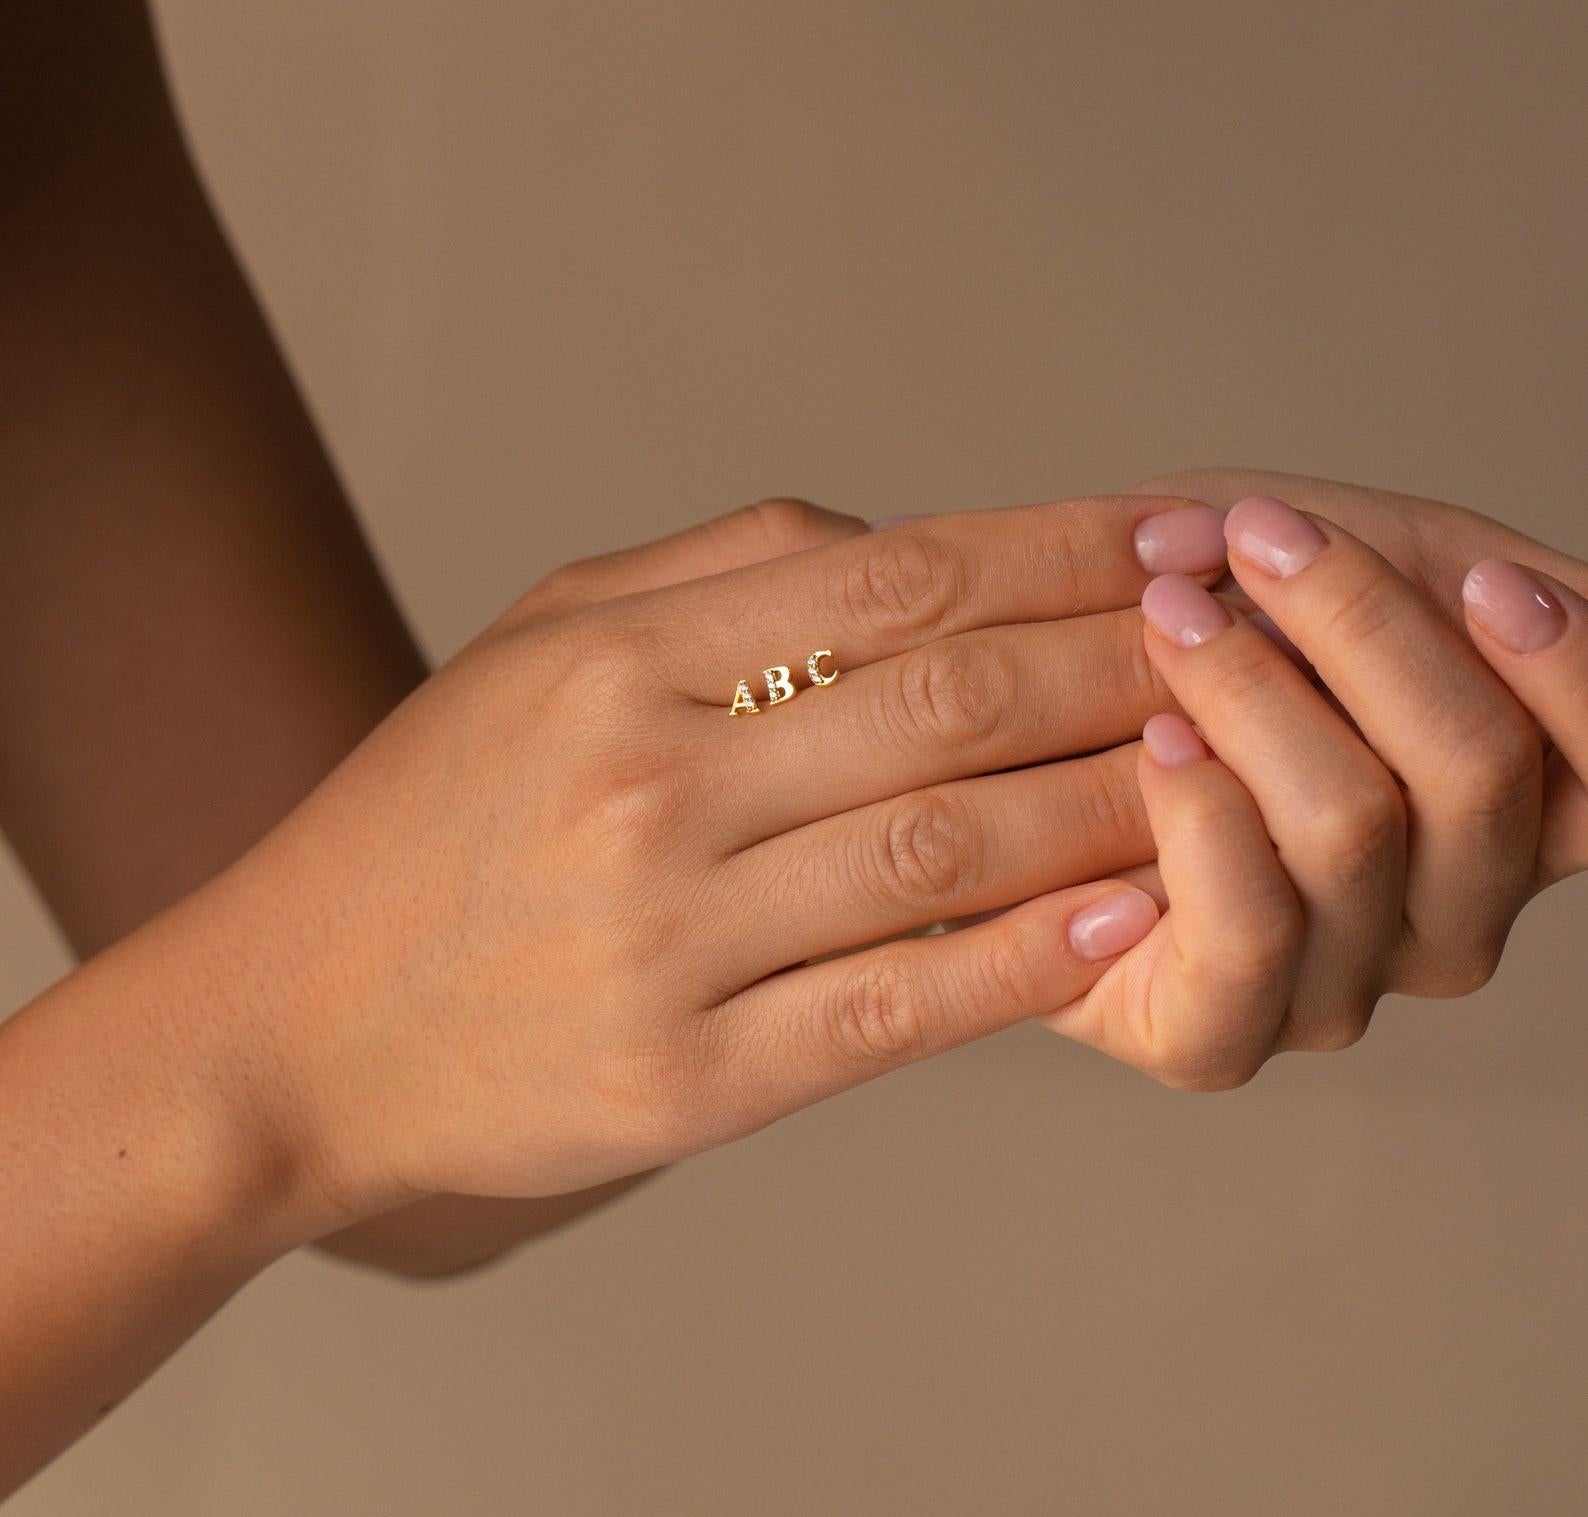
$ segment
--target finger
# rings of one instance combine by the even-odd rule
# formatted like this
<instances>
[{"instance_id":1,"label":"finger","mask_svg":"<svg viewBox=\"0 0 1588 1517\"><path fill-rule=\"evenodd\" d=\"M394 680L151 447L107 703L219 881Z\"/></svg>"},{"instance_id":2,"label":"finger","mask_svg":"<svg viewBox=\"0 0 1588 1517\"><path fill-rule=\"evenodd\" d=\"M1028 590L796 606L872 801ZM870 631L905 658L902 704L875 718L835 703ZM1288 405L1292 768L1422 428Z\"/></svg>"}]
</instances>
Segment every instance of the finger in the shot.
<instances>
[{"instance_id":1,"label":"finger","mask_svg":"<svg viewBox=\"0 0 1588 1517\"><path fill-rule=\"evenodd\" d=\"M781 930L739 943L734 966L748 981L821 954L851 948L933 923L1005 907L1079 882L1093 880L1151 859L1154 850L1136 783L1133 745L1093 756L924 789L824 819L761 843L727 861L721 885L728 900L754 899Z\"/></svg>"},{"instance_id":2,"label":"finger","mask_svg":"<svg viewBox=\"0 0 1588 1517\"><path fill-rule=\"evenodd\" d=\"M1421 994L1459 996L1491 975L1515 915L1532 889L1541 804L1542 753L1536 730L1519 703L1429 599L1376 552L1335 524L1306 517L1278 501L1255 497L1235 505L1226 521L1233 569L1242 586L1304 652L1382 761L1403 783L1409 828L1405 961L1393 988Z\"/></svg>"},{"instance_id":3,"label":"finger","mask_svg":"<svg viewBox=\"0 0 1588 1517\"><path fill-rule=\"evenodd\" d=\"M1180 1088L1223 1089L1248 1080L1275 1047L1300 971L1304 930L1300 902L1274 850L1264 818L1250 793L1182 716L1162 715L1147 722L1138 756L1139 783L1159 851L1158 864L1170 908L1148 941L1118 962L1090 993L1045 1021L1050 1027Z\"/></svg>"},{"instance_id":4,"label":"finger","mask_svg":"<svg viewBox=\"0 0 1588 1517\"><path fill-rule=\"evenodd\" d=\"M790 497L760 501L648 544L571 563L546 577L516 609L522 614L553 613L742 568L811 548L866 534L868 527L862 520Z\"/></svg>"},{"instance_id":5,"label":"finger","mask_svg":"<svg viewBox=\"0 0 1588 1517\"><path fill-rule=\"evenodd\" d=\"M652 608L663 647L680 649L680 657L667 659L683 689L705 703L727 709L739 680L754 680L761 669L801 666L814 650L831 649L837 669L850 670L960 632L1003 624L1050 621L1133 605L1149 575L1138 553L1156 565L1174 563L1193 573L1221 571L1224 551L1216 514L1192 502L1124 496L930 518L680 587Z\"/></svg>"},{"instance_id":6,"label":"finger","mask_svg":"<svg viewBox=\"0 0 1588 1517\"><path fill-rule=\"evenodd\" d=\"M1143 649L1140 613L1133 609L1053 623L993 628L953 636L848 673L832 688L817 690L759 720L722 723L716 710L695 712L701 740L719 751L727 800L719 816L738 848L848 809L947 781L1094 751L1132 740L1148 716L1174 704Z\"/></svg>"},{"instance_id":7,"label":"finger","mask_svg":"<svg viewBox=\"0 0 1588 1517\"><path fill-rule=\"evenodd\" d=\"M1466 618L1475 646L1545 731L1556 751L1549 760L1538 881L1540 887L1588 867L1588 659L1588 601L1560 581L1500 558L1479 562L1467 575L1462 591Z\"/></svg>"},{"instance_id":8,"label":"finger","mask_svg":"<svg viewBox=\"0 0 1588 1517\"><path fill-rule=\"evenodd\" d=\"M1070 1002L1098 979L1110 963L1149 932L1158 916L1150 896L1126 886L1103 881L1039 898L962 932L901 940L853 955L794 969L751 986L719 1009L709 1027L740 1112L750 1123L764 1122L918 1059L947 1050Z\"/></svg>"},{"instance_id":9,"label":"finger","mask_svg":"<svg viewBox=\"0 0 1588 1517\"><path fill-rule=\"evenodd\" d=\"M1352 1030L1341 1024L1375 999L1400 939L1405 868L1403 807L1394 778L1272 641L1188 579L1171 576L1154 581L1143 598L1150 655L1183 708L1255 800L1284 867L1308 913L1308 944L1292 1007L1293 1036L1300 1045L1336 1046Z\"/></svg>"}]
</instances>

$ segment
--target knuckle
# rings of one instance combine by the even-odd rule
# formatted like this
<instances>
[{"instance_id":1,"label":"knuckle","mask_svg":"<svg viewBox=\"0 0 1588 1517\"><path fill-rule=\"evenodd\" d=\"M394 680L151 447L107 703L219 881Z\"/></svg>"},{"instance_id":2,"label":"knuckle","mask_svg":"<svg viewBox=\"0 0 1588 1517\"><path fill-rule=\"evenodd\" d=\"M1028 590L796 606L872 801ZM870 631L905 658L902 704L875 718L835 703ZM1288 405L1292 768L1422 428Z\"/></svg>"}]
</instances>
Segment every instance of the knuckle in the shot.
<instances>
[{"instance_id":1,"label":"knuckle","mask_svg":"<svg viewBox=\"0 0 1588 1517\"><path fill-rule=\"evenodd\" d=\"M1383 638L1400 618L1404 605L1396 579L1387 574L1368 574L1331 607L1323 617L1318 640L1320 645L1352 649Z\"/></svg>"},{"instance_id":2,"label":"knuckle","mask_svg":"<svg viewBox=\"0 0 1588 1517\"><path fill-rule=\"evenodd\" d=\"M1177 1051L1161 1060L1152 1071L1153 1078L1170 1089L1188 1093L1219 1093L1234 1090L1251 1082L1266 1061L1265 1053L1214 1047L1192 1047Z\"/></svg>"},{"instance_id":3,"label":"knuckle","mask_svg":"<svg viewBox=\"0 0 1588 1517\"><path fill-rule=\"evenodd\" d=\"M1030 930L1011 930L988 937L974 961L974 972L979 978L979 999L985 1007L996 1008L1006 1017L1029 1014L1035 1009L1051 1009L1052 979L1043 971L1052 964L1054 939L1050 933L1036 938Z\"/></svg>"},{"instance_id":4,"label":"knuckle","mask_svg":"<svg viewBox=\"0 0 1588 1517\"><path fill-rule=\"evenodd\" d=\"M898 661L896 678L884 688L889 730L911 742L954 751L987 743L999 732L1006 711L1014 707L1013 675L986 638L964 637L932 643L912 651Z\"/></svg>"},{"instance_id":5,"label":"knuckle","mask_svg":"<svg viewBox=\"0 0 1588 1517\"><path fill-rule=\"evenodd\" d=\"M1148 861L1152 856L1152 836L1133 763L1104 757L1103 762L1087 767L1085 784L1071 790L1071 803L1066 807L1065 828L1082 843L1084 851L1118 861L1117 867Z\"/></svg>"},{"instance_id":6,"label":"knuckle","mask_svg":"<svg viewBox=\"0 0 1588 1517\"><path fill-rule=\"evenodd\" d=\"M595 598L596 559L581 559L557 567L541 578L499 617L496 625L508 628L523 626L537 620L579 608Z\"/></svg>"},{"instance_id":7,"label":"knuckle","mask_svg":"<svg viewBox=\"0 0 1588 1517\"><path fill-rule=\"evenodd\" d=\"M864 962L841 995L835 1000L831 1015L831 1040L841 1054L862 1065L891 1066L911 1060L923 1050L924 1042L920 1003L920 989L900 955L879 949Z\"/></svg>"},{"instance_id":8,"label":"knuckle","mask_svg":"<svg viewBox=\"0 0 1588 1517\"><path fill-rule=\"evenodd\" d=\"M1162 473L1133 485L1130 493L1213 502L1240 493L1254 493L1253 489L1242 490L1243 482L1255 477L1256 471L1232 466L1199 466Z\"/></svg>"},{"instance_id":9,"label":"knuckle","mask_svg":"<svg viewBox=\"0 0 1588 1517\"><path fill-rule=\"evenodd\" d=\"M835 615L867 636L930 636L940 628L965 592L968 571L962 559L939 535L903 528L865 539L836 572L832 588Z\"/></svg>"},{"instance_id":10,"label":"knuckle","mask_svg":"<svg viewBox=\"0 0 1588 1517\"><path fill-rule=\"evenodd\" d=\"M1319 1018L1298 1038L1293 1046L1302 1051L1326 1053L1342 1052L1356 1045L1366 1034L1374 1013L1374 1001L1370 998L1330 1009L1327 1015Z\"/></svg>"},{"instance_id":11,"label":"knuckle","mask_svg":"<svg viewBox=\"0 0 1588 1517\"><path fill-rule=\"evenodd\" d=\"M1504 942L1466 942L1459 945L1417 945L1410 952L1408 965L1397 978L1394 988L1401 993L1424 999L1461 999L1482 989L1492 980L1502 960Z\"/></svg>"},{"instance_id":12,"label":"knuckle","mask_svg":"<svg viewBox=\"0 0 1588 1517\"><path fill-rule=\"evenodd\" d=\"M1398 788L1388 774L1364 779L1348 791L1322 804L1311 821L1317 852L1337 885L1348 888L1371 882L1404 845L1406 826L1405 806Z\"/></svg>"},{"instance_id":13,"label":"knuckle","mask_svg":"<svg viewBox=\"0 0 1588 1517\"><path fill-rule=\"evenodd\" d=\"M1297 949L1303 928L1296 913L1281 914L1276 911L1271 919L1248 920L1238 934L1232 934L1227 942L1206 945L1217 954L1219 982L1232 1000L1244 1001L1262 996L1274 982L1277 964L1284 962Z\"/></svg>"},{"instance_id":14,"label":"knuckle","mask_svg":"<svg viewBox=\"0 0 1588 1517\"><path fill-rule=\"evenodd\" d=\"M1504 820L1535 808L1542 779L1543 755L1537 732L1519 715L1514 718L1508 714L1491 722L1487 729L1464 742L1441 778L1436 797L1455 814L1473 821Z\"/></svg>"},{"instance_id":15,"label":"knuckle","mask_svg":"<svg viewBox=\"0 0 1588 1517\"><path fill-rule=\"evenodd\" d=\"M630 1047L604 1061L594 1074L600 1106L608 1113L614 1143L650 1162L700 1146L704 1115L711 1107L700 1098L707 1083L705 1065L693 1050L661 1042Z\"/></svg>"},{"instance_id":16,"label":"knuckle","mask_svg":"<svg viewBox=\"0 0 1588 1517\"><path fill-rule=\"evenodd\" d=\"M836 519L835 515L806 500L790 497L770 497L749 504L732 513L727 520L742 529L758 543L769 558L800 550L826 538L828 525Z\"/></svg>"},{"instance_id":17,"label":"knuckle","mask_svg":"<svg viewBox=\"0 0 1588 1517\"><path fill-rule=\"evenodd\" d=\"M1048 515L1032 550L1041 556L1037 565L1051 619L1063 620L1086 611L1090 589L1087 566L1096 562L1095 527L1088 531L1091 520L1084 512L1084 502L1075 502Z\"/></svg>"},{"instance_id":18,"label":"knuckle","mask_svg":"<svg viewBox=\"0 0 1588 1517\"><path fill-rule=\"evenodd\" d=\"M1269 711L1274 701L1272 649L1265 639L1258 636L1219 640L1227 652L1218 670L1218 701L1236 712Z\"/></svg>"},{"instance_id":19,"label":"knuckle","mask_svg":"<svg viewBox=\"0 0 1588 1517\"><path fill-rule=\"evenodd\" d=\"M569 795L581 833L600 840L603 857L653 863L658 850L674 835L678 816L697 805L700 785L692 768L641 743L603 744L585 755Z\"/></svg>"},{"instance_id":20,"label":"knuckle","mask_svg":"<svg viewBox=\"0 0 1588 1517\"><path fill-rule=\"evenodd\" d=\"M983 849L976 822L966 808L938 791L926 790L909 795L890 808L873 872L881 894L898 906L932 907L972 886L982 867Z\"/></svg>"},{"instance_id":21,"label":"knuckle","mask_svg":"<svg viewBox=\"0 0 1588 1517\"><path fill-rule=\"evenodd\" d=\"M1165 680L1152 659L1143 632L1144 622L1139 612L1135 612L1127 619L1125 643L1110 666L1116 673L1121 703L1126 709L1158 713L1177 709L1177 703Z\"/></svg>"}]
</instances>

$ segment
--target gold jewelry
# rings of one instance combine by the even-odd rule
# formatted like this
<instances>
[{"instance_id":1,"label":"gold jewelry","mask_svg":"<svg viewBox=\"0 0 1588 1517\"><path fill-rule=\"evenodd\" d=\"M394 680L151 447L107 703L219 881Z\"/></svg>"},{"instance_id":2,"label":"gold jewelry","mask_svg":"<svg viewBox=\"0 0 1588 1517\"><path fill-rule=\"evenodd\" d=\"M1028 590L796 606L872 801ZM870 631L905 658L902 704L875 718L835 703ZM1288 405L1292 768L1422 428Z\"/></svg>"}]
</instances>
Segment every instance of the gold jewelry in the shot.
<instances>
[{"instance_id":1,"label":"gold jewelry","mask_svg":"<svg viewBox=\"0 0 1588 1517\"><path fill-rule=\"evenodd\" d=\"M767 705L774 705L792 699L796 693L790 677L790 670L788 666L774 666L763 671L763 676L767 691Z\"/></svg>"},{"instance_id":2,"label":"gold jewelry","mask_svg":"<svg viewBox=\"0 0 1588 1517\"><path fill-rule=\"evenodd\" d=\"M769 706L783 703L793 698L798 692L793 682L789 666L773 666L761 671L766 688L765 704ZM806 671L813 687L823 687L836 682L841 672L835 668L829 673L821 673L820 661L833 659L832 649L822 649L811 654L806 662ZM748 680L741 680L737 684L729 710L730 717L745 714L759 714L761 708L751 693Z\"/></svg>"}]
</instances>

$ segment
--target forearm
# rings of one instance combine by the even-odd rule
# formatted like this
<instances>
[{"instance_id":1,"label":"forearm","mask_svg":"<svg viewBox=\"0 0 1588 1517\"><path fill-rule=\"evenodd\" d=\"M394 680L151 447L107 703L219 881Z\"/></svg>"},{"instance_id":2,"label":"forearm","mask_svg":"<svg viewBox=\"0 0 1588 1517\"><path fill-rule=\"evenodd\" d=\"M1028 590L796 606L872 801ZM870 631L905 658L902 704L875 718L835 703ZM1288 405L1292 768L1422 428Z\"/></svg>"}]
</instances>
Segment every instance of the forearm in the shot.
<instances>
[{"instance_id":1,"label":"forearm","mask_svg":"<svg viewBox=\"0 0 1588 1517\"><path fill-rule=\"evenodd\" d=\"M0 6L0 390L6 397L0 479L0 822L77 952L94 953L206 881L271 828L426 675L423 661L391 600L306 411L186 158L145 20L134 8ZM606 1198L581 1201L421 1204L337 1245L350 1256L425 1275L475 1263Z\"/></svg>"},{"instance_id":2,"label":"forearm","mask_svg":"<svg viewBox=\"0 0 1588 1517\"><path fill-rule=\"evenodd\" d=\"M0 392L6 396L0 489L7 552L0 556L0 821L76 949L91 954L210 877L281 818L426 672L364 545L333 472L187 161L161 83L152 42L134 7L62 7L7 21L6 85L26 76L32 91L6 92L0 228Z\"/></svg>"},{"instance_id":3,"label":"forearm","mask_svg":"<svg viewBox=\"0 0 1588 1517\"><path fill-rule=\"evenodd\" d=\"M337 1211L318 1187L275 1079L271 1004L241 999L262 982L232 969L240 923L219 931L186 905L85 966L0 1028L0 1432L0 1500L129 1393L240 1286L281 1253L338 1222Z\"/></svg>"}]
</instances>

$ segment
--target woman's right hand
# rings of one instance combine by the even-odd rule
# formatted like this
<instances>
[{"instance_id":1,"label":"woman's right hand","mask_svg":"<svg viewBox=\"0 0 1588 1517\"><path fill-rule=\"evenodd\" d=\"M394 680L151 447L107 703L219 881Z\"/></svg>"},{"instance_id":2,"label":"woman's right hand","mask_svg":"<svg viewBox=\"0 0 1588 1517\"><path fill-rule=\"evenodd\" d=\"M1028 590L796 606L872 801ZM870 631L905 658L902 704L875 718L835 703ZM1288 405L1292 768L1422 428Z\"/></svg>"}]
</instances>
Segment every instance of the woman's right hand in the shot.
<instances>
[{"instance_id":1,"label":"woman's right hand","mask_svg":"<svg viewBox=\"0 0 1588 1517\"><path fill-rule=\"evenodd\" d=\"M247 929L226 955L251 1066L285 1070L293 1124L344 1221L432 1192L543 1196L597 1184L720 1144L891 1068L1073 1002L1157 919L1148 894L1103 877L1153 856L1128 740L1169 701L1143 653L1137 602L1152 568L1216 577L1224 562L1217 515L1186 501L1124 496L934 519L871 534L807 506L773 505L824 545L683 584L665 585L668 544L627 560L627 581L662 586L609 599L612 564L602 560L555 574L427 683L250 855L185 907ZM1015 908L956 934L883 942L936 920ZM790 667L798 697L768 705L761 670ZM837 683L811 688L805 660L828 648ZM762 710L729 718L738 681L749 680Z\"/></svg>"}]
</instances>

